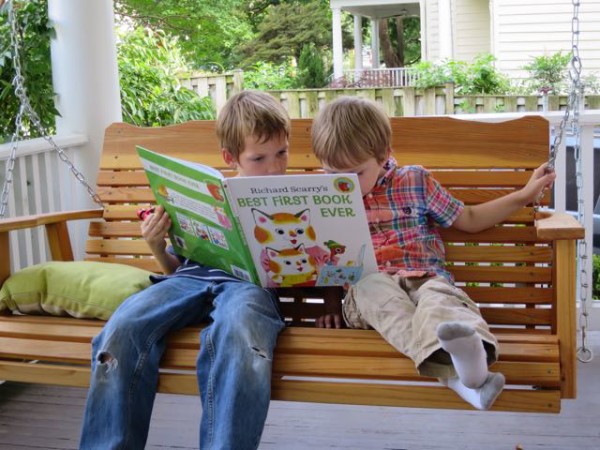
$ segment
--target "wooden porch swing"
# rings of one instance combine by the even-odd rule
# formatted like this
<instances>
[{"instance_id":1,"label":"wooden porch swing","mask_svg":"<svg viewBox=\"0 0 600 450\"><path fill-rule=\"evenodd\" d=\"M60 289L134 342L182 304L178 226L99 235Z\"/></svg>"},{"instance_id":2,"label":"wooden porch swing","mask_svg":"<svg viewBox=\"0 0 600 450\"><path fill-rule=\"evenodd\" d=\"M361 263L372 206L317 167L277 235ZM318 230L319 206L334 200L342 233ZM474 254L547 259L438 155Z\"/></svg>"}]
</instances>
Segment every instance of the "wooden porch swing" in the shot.
<instances>
[{"instance_id":1,"label":"wooden porch swing","mask_svg":"<svg viewBox=\"0 0 600 450\"><path fill-rule=\"evenodd\" d=\"M531 206L512 215L504 224L472 235L450 229L443 232L451 272L472 298L480 304L482 313L500 340L500 360L491 368L506 375L507 387L493 406L494 410L559 412L561 399L576 397L575 244L584 234L582 227L569 215L555 213L537 221ZM312 326L314 318L324 313L323 293L315 289L282 291L281 307L290 325L280 336L275 354L272 399L355 404L467 409L471 406L433 380L418 376L412 362L386 343L374 330L317 329ZM225 169L220 159L213 121L200 121L160 128L140 128L117 122L106 129L97 192L104 205L103 210L79 211L0 220L0 281L9 277L9 230L45 225L54 260L73 260L66 222L72 219L95 219L90 226L86 260L128 264L155 271L159 269L141 235L135 211L154 202L134 147L139 144L160 152ZM501 123L485 123L438 117L392 118L393 148L399 164L420 163L431 169L436 177L455 195L469 205L488 200L524 186L534 168L548 158L549 126L544 118L530 116ZM104 322L64 317L0 315L0 380L87 387L92 339ZM163 362L159 390L167 393L196 394L195 365L199 328L191 327L172 335ZM290 171L316 172L319 166L310 148L310 119L294 119L290 144ZM329 291L324 295L339 296L339 292Z\"/></svg>"},{"instance_id":2,"label":"wooden porch swing","mask_svg":"<svg viewBox=\"0 0 600 450\"><path fill-rule=\"evenodd\" d=\"M576 397L576 240L584 237L584 229L570 215L545 213L539 218L531 205L513 214L505 223L473 235L450 229L443 231L449 268L459 285L480 305L481 311L500 341L500 359L491 369L505 374L508 385L493 406L493 410L559 413L562 400ZM409 407L471 409L468 404L433 379L418 376L412 362L384 341L375 330L314 329L313 320L327 311L324 299L335 300L341 296L339 290L282 289L281 308L289 324L279 337L274 360L272 399L279 400ZM9 231L39 226L46 228L52 259L62 261L74 260L66 223L71 220L91 219L85 260L132 265L157 272L159 268L141 235L135 211L154 202L134 146L142 145L162 153L226 169L215 149L219 148L212 121L197 121L160 128L140 128L117 122L106 129L98 179L98 193L103 209L54 213L0 220L0 285L10 276ZM430 169L441 183L466 204L476 204L505 194L523 186L529 178L532 170L548 159L549 123L541 117L529 116L501 123L465 121L442 117L392 118L394 154L400 165L419 163ZM103 325L102 321L64 317L0 314L0 379L22 382L87 387L90 373L91 341ZM198 347L199 327L190 327L171 335L162 361L159 392L197 395L195 364ZM320 170L310 147L310 119L293 119L288 171L309 173ZM540 203L549 205L548 195Z\"/></svg>"}]
</instances>

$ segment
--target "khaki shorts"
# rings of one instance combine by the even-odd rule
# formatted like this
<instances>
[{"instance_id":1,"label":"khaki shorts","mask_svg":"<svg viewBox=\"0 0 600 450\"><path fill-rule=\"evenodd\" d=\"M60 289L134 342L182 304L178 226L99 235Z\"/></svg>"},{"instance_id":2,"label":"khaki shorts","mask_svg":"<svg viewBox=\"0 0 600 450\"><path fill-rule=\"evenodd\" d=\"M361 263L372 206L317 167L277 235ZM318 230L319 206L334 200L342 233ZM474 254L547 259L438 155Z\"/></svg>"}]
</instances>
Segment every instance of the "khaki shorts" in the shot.
<instances>
[{"instance_id":1,"label":"khaki shorts","mask_svg":"<svg viewBox=\"0 0 600 450\"><path fill-rule=\"evenodd\" d=\"M386 341L414 361L418 372L422 375L443 378L456 376L450 357L441 347L437 338L436 331L438 324L451 321L463 323L475 329L482 338L487 355L488 366L496 361L498 356L497 341L482 317L476 304L460 289L441 276L428 276L416 278L405 278L377 273L366 277L351 287L344 300L343 311L345 322L350 328L374 329L379 332Z\"/></svg>"}]
</instances>

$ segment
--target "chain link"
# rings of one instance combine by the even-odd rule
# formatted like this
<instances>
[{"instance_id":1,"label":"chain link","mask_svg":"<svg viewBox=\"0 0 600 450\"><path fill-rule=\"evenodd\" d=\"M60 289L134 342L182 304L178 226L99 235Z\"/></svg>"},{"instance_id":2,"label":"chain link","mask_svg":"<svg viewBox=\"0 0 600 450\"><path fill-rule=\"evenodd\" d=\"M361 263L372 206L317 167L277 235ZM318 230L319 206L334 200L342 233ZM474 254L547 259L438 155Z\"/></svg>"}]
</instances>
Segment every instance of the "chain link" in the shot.
<instances>
[{"instance_id":1,"label":"chain link","mask_svg":"<svg viewBox=\"0 0 600 450\"><path fill-rule=\"evenodd\" d=\"M31 106L26 89L20 61L20 51L19 30L12 0L8 1L8 17L10 28L11 45L13 52L12 58L15 75L12 82L16 96L20 103L19 111L15 119L15 130L11 140L11 152L6 164L5 179L0 200L0 219L5 216L8 202L8 198L12 185L16 154L23 128L23 119L26 114L32 125L58 155L59 159L67 165L74 176L86 189L89 195L95 203L102 206L102 202L99 196L87 182L83 174L72 163L63 149L56 144L43 125L38 115Z\"/></svg>"},{"instance_id":2,"label":"chain link","mask_svg":"<svg viewBox=\"0 0 600 450\"><path fill-rule=\"evenodd\" d=\"M571 82L571 88L569 98L573 114L571 125L572 133L574 137L574 154L576 170L576 182L578 205L577 217L580 224L585 224L583 165L583 159L581 153L581 131L579 123L580 113L584 105L585 97L584 86L581 80L582 66L579 50L580 25L579 14L580 0L572 0L573 12L571 32L572 40L572 54L569 67L569 75ZM579 239L578 245L579 281L581 344L577 351L578 360L582 362L590 362L593 357L592 350L587 347L588 312L587 308L589 281L589 275L587 271L588 250L587 239Z\"/></svg>"}]
</instances>

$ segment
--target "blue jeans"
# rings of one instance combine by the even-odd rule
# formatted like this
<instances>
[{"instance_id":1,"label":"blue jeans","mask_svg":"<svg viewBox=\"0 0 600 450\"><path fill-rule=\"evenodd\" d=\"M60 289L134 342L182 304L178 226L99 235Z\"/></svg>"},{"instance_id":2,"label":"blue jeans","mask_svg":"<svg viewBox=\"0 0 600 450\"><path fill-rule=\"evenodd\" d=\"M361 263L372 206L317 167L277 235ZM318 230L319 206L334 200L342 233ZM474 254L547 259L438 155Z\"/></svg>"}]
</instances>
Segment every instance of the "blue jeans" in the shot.
<instances>
[{"instance_id":1,"label":"blue jeans","mask_svg":"<svg viewBox=\"0 0 600 450\"><path fill-rule=\"evenodd\" d=\"M208 319L208 326L201 331L200 339L202 344L197 361L197 375L202 405L202 414L199 435L201 449L256 449L259 444L270 402L272 357L278 334L284 327L274 296L270 292L249 283L232 281L216 282L184 277L173 277L158 283L130 297L121 304L92 343L92 370L81 435L80 449L143 449L147 439L152 409L158 382L159 363L165 349L167 334L191 324L197 324Z\"/></svg>"}]
</instances>

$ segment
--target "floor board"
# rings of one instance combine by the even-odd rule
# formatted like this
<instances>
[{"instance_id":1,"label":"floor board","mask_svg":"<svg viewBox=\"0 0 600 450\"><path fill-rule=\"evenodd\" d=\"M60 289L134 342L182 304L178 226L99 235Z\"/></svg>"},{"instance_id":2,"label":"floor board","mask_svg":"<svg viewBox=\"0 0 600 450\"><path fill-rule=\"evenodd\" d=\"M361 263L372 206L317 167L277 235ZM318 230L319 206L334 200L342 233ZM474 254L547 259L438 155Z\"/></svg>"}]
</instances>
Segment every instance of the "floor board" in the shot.
<instances>
[{"instance_id":1,"label":"floor board","mask_svg":"<svg viewBox=\"0 0 600 450\"><path fill-rule=\"evenodd\" d=\"M588 332L589 343L596 357L590 364L579 364L579 399L564 401L562 411L559 415L433 410L315 404L291 402L272 402L260 450L314 450L337 449L400 450L507 450L522 449L567 450L600 449L600 332ZM76 449L85 395L85 389L6 383L0 386L0 450ZM159 394L156 401L147 448L152 450L165 449L197 449L197 426L201 412L199 399L195 397Z\"/></svg>"}]
</instances>

